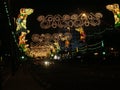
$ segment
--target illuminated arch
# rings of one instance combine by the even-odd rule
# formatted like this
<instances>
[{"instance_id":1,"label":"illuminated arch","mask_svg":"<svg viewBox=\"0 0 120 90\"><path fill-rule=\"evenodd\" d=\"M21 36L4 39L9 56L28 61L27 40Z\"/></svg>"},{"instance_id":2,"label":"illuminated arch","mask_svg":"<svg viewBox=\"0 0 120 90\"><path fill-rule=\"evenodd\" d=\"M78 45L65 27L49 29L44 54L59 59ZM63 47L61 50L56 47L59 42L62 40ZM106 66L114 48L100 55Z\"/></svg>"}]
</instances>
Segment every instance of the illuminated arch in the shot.
<instances>
[{"instance_id":1,"label":"illuminated arch","mask_svg":"<svg viewBox=\"0 0 120 90\"><path fill-rule=\"evenodd\" d=\"M90 26L94 26L92 27L99 26L101 22L101 20L100 19L104 16L100 13L94 13L96 14L89 12L91 13L87 13L73 14L71 15L65 14L62 16L58 14L54 15L48 15L46 16L42 15L38 16L37 20L40 22L40 27L43 29L55 28L59 28L66 29L67 31L63 33L64 32L49 34L50 33L40 34L33 34L31 38L32 42L29 43L31 44L27 44L26 36L29 32L30 34L30 30L28 30L26 26L27 18L30 15L34 12L34 10L30 8L21 8L20 11L20 15L19 13L17 20L16 18L16 23L17 27L16 28L16 32L19 36L18 35L19 40L18 45L22 50L22 52L23 52L29 56L33 57L34 58L42 58L40 59L46 58L50 58L59 55L59 53L62 49L61 50L60 42L64 43L64 47L63 50L68 53L64 55L70 55L69 50L67 51L68 48L70 48L71 41L73 37L71 32L71 28L72 28L76 29L73 31L77 31L79 33L80 37L78 41L83 41L83 43L85 43L86 35L85 30L84 32L83 26L87 27ZM77 53L78 51L82 52L86 52L86 50L88 50L87 44L86 46L85 44L81 45L82 46L75 44L78 46L75 46L76 51L74 50L75 51L70 50L74 53ZM65 57L67 56L61 55L61 57ZM89 50L94 50L90 48L89 46ZM94 48L96 49L96 45L93 46L95 46ZM100 45L99 48L101 47Z\"/></svg>"}]
</instances>

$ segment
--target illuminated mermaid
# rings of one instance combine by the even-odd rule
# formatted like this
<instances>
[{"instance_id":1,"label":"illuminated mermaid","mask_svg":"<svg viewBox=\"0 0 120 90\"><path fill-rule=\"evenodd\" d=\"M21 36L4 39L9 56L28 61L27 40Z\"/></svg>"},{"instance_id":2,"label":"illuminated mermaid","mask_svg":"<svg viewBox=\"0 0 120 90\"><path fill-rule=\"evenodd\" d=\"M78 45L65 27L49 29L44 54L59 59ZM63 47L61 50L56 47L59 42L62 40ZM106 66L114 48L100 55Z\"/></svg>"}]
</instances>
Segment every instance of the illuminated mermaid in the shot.
<instances>
[{"instance_id":1,"label":"illuminated mermaid","mask_svg":"<svg viewBox=\"0 0 120 90\"><path fill-rule=\"evenodd\" d=\"M27 34L31 31L27 30L27 28L26 24L28 15L32 14L33 13L33 9L29 8L21 8L20 10L20 14L19 14L17 19L16 20L16 26L17 24L16 31L18 35L19 33L19 45L18 43L19 47L20 47L24 50L22 51L26 51L28 46L30 45L26 44L27 40L25 39Z\"/></svg>"},{"instance_id":2,"label":"illuminated mermaid","mask_svg":"<svg viewBox=\"0 0 120 90\"><path fill-rule=\"evenodd\" d=\"M82 27L77 28L75 30L79 32L80 36L80 40L84 42L85 42L86 36L86 35Z\"/></svg>"},{"instance_id":3,"label":"illuminated mermaid","mask_svg":"<svg viewBox=\"0 0 120 90\"><path fill-rule=\"evenodd\" d=\"M23 32L21 31L25 32L27 31L27 29L26 24L28 15L32 14L34 10L30 8L21 8L20 10L20 14L19 14L17 19L16 22L17 28L16 26L16 31Z\"/></svg>"}]
</instances>

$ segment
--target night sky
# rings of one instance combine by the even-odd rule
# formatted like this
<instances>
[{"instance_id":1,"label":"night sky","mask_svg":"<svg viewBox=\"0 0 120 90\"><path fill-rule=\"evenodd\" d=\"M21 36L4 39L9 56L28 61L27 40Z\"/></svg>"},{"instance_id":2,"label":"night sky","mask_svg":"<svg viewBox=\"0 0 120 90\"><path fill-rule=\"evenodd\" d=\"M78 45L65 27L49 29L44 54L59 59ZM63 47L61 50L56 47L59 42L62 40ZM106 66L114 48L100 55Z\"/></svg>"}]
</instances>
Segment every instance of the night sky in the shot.
<instances>
[{"instance_id":1,"label":"night sky","mask_svg":"<svg viewBox=\"0 0 120 90\"><path fill-rule=\"evenodd\" d=\"M55 15L56 14L61 14L59 15L68 14L78 13L82 11L93 12L101 12L103 15L104 22L110 24L108 25L113 24L114 24L114 20L112 12L111 12L107 10L106 10L105 6L108 4L114 3L116 1L110 0L91 0L93 1L89 0L55 0L57 1L53 0L11 0L11 5L12 17L18 18L17 17L17 16L19 13L19 9L24 7L28 8L32 8L34 9L34 13L29 16L28 19L27 23L28 27L28 29L33 30L31 31L38 33L40 29L39 22L36 20L39 15L45 15L45 16L49 14ZM118 0L116 0L117 2L118 4Z\"/></svg>"}]
</instances>

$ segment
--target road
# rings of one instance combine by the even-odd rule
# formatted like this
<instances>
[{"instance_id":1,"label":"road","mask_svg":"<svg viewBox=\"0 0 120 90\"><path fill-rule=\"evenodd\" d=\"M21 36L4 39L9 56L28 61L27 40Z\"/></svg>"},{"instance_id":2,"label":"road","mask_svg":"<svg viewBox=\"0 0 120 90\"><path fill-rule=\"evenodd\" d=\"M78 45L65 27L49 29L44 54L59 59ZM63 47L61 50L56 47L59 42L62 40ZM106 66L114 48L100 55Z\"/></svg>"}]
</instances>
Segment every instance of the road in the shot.
<instances>
[{"instance_id":1,"label":"road","mask_svg":"<svg viewBox=\"0 0 120 90\"><path fill-rule=\"evenodd\" d=\"M38 66L33 67L32 73L36 81L37 81L45 87L49 88L46 90L66 90L70 89L75 90L93 90L100 90L109 89L114 88L112 89L119 88L119 84L120 83L116 82L120 80L120 70L119 72L120 66L118 65L99 65L96 64L92 65L93 64L89 65L85 64L84 65L80 63L73 63L69 62L71 63L54 63L57 64L50 67L45 68Z\"/></svg>"},{"instance_id":2,"label":"road","mask_svg":"<svg viewBox=\"0 0 120 90\"><path fill-rule=\"evenodd\" d=\"M106 65L100 64L82 64L79 62L56 62L52 65L47 67L44 67L39 65L29 64L27 63L19 66L19 68L14 75L10 75L9 77L4 84L2 88L4 90L69 90L67 89L74 90L97 90L114 89L114 90L119 88L120 74L120 67L119 65L107 64Z\"/></svg>"}]
</instances>

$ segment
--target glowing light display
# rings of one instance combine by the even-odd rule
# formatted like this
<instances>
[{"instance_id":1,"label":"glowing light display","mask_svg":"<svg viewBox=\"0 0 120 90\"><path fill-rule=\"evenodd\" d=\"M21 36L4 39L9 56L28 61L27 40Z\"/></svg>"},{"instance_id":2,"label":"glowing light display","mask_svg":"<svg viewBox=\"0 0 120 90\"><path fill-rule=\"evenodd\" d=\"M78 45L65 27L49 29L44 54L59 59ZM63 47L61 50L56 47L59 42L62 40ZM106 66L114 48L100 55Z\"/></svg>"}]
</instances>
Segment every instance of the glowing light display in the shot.
<instances>
[{"instance_id":1,"label":"glowing light display","mask_svg":"<svg viewBox=\"0 0 120 90\"><path fill-rule=\"evenodd\" d=\"M80 34L80 41L81 39L84 43L85 41L86 35L82 27L78 28L76 28L76 32L77 30Z\"/></svg>"},{"instance_id":2,"label":"glowing light display","mask_svg":"<svg viewBox=\"0 0 120 90\"><path fill-rule=\"evenodd\" d=\"M69 40L73 39L72 38L72 37L71 33L67 33L69 32L66 33L62 34L64 33L60 33L48 34L49 33L43 34L33 34L31 40L32 38L32 41L30 45L30 51L31 49L30 54L30 56L35 57L44 58L52 56L50 55L55 55L59 52L61 48L60 43L63 42L64 43L65 41L65 47L68 47L69 45Z\"/></svg>"},{"instance_id":3,"label":"glowing light display","mask_svg":"<svg viewBox=\"0 0 120 90\"><path fill-rule=\"evenodd\" d=\"M16 18L16 22L17 28L16 26L16 31L19 35L20 32L19 40L19 44L18 44L21 49L22 47L23 52L27 52L29 50L28 46L30 45L25 42L27 42L26 37L26 35L31 31L27 30L26 24L28 15L32 14L33 13L33 9L29 8L21 8L20 11L20 15L19 13L17 20Z\"/></svg>"},{"instance_id":4,"label":"glowing light display","mask_svg":"<svg viewBox=\"0 0 120 90\"><path fill-rule=\"evenodd\" d=\"M118 27L120 27L120 13L119 4L110 4L112 5L107 5L106 7L108 10L113 12L115 21L115 25L116 29Z\"/></svg>"},{"instance_id":5,"label":"glowing light display","mask_svg":"<svg viewBox=\"0 0 120 90\"><path fill-rule=\"evenodd\" d=\"M17 31L21 31L22 33L22 31L26 32L27 29L26 24L28 15L32 14L33 13L33 9L29 8L21 8L20 11L20 15L19 13L18 17L16 21L17 26L16 29Z\"/></svg>"},{"instance_id":6,"label":"glowing light display","mask_svg":"<svg viewBox=\"0 0 120 90\"><path fill-rule=\"evenodd\" d=\"M89 25L94 26L100 25L101 21L100 23L100 19L101 19L103 15L100 13L94 13L96 14L92 13L79 13L81 14L76 14L70 15L66 14L62 16L58 14L56 15L49 15L45 16L41 15L36 19L40 22L40 27L44 29L48 29L52 27L53 28L58 28L56 27L61 28L74 27L78 27L76 28L84 26L91 26Z\"/></svg>"},{"instance_id":7,"label":"glowing light display","mask_svg":"<svg viewBox=\"0 0 120 90\"><path fill-rule=\"evenodd\" d=\"M20 14L19 14L17 19L16 20L16 26L17 24L16 31L17 35L18 33L18 38L19 40L18 45L22 50L26 54L31 57L39 59L48 59L46 58L57 60L71 57L75 54L79 52L84 52L101 48L103 46L103 42L100 41L100 42L92 44L87 44L86 39L87 34L86 33L83 27L94 26L92 27L99 26L101 22L100 19L102 18L102 14L100 13L94 13L96 14L90 13L84 13L68 15L66 14L62 16L58 14L53 16L54 15L47 15L46 17L42 15L37 18L37 19L40 23L40 25L42 29L57 28L64 29L57 33L51 33L51 34L48 32L49 33L32 34L31 39L32 41L28 44L26 39L26 35L31 31L27 29L26 24L28 15L32 14L34 10L30 8L21 8L20 10ZM95 34L98 34L96 35L103 33L101 32Z\"/></svg>"}]
</instances>

